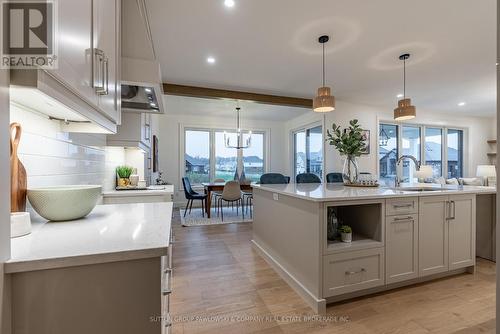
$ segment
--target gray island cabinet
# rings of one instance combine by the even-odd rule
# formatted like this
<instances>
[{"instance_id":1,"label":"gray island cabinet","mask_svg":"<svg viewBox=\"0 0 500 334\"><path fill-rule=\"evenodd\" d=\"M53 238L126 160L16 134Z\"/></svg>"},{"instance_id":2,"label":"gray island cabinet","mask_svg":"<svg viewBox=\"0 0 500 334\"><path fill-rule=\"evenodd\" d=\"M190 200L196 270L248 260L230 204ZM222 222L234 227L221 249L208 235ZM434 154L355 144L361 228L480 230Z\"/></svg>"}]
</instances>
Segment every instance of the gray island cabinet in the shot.
<instances>
[{"instance_id":1,"label":"gray island cabinet","mask_svg":"<svg viewBox=\"0 0 500 334\"><path fill-rule=\"evenodd\" d=\"M493 194L497 190L487 187L438 187L430 185L407 188L354 188L328 184L289 184L285 185L254 185L254 204L253 243L255 248L273 267L308 303L317 313L325 313L326 304L450 275L474 271L475 263L476 219L476 194ZM353 231L351 244L327 239L327 228L333 214L340 223L350 225Z\"/></svg>"}]
</instances>

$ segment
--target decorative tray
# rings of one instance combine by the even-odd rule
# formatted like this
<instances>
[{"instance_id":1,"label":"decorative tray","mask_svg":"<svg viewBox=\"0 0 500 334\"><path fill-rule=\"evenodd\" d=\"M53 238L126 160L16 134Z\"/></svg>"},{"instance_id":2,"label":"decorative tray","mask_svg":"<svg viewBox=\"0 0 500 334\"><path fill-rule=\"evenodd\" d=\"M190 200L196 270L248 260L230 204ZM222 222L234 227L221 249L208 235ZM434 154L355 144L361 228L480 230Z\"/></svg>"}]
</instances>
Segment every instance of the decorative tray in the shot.
<instances>
[{"instance_id":1,"label":"decorative tray","mask_svg":"<svg viewBox=\"0 0 500 334\"><path fill-rule=\"evenodd\" d=\"M134 190L147 190L147 187L131 186L117 186L116 185L115 190L119 191Z\"/></svg>"},{"instance_id":2,"label":"decorative tray","mask_svg":"<svg viewBox=\"0 0 500 334\"><path fill-rule=\"evenodd\" d=\"M370 184L354 183L350 183L348 184L344 184L344 186L353 187L362 187L367 188L365 187L372 188L379 187L380 185L378 183L374 184Z\"/></svg>"}]
</instances>

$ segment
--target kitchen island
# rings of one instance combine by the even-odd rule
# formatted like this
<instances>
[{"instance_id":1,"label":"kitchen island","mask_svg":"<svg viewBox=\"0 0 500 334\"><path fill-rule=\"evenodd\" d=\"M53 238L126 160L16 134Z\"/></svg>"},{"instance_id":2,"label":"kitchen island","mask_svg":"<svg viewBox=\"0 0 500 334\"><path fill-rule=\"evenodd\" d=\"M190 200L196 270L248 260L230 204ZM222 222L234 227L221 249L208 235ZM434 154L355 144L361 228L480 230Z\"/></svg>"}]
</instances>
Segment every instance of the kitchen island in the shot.
<instances>
[{"instance_id":1,"label":"kitchen island","mask_svg":"<svg viewBox=\"0 0 500 334\"><path fill-rule=\"evenodd\" d=\"M325 312L327 303L348 299L445 276L474 270L475 263L476 213L476 194L496 194L495 188L486 187L423 185L404 185L400 188L358 188L332 184L284 184L280 185L254 185L253 245L274 268L308 303L318 313ZM345 243L327 236L328 223L336 220L353 228L353 243Z\"/></svg>"},{"instance_id":2,"label":"kitchen island","mask_svg":"<svg viewBox=\"0 0 500 334\"><path fill-rule=\"evenodd\" d=\"M138 204L98 205L86 218L67 222L47 222L38 216L32 218L33 223L32 234L12 239L11 248L11 259L4 264L10 291L12 333L162 333L169 324L168 310L171 281L171 229L172 203L142 203Z\"/></svg>"}]
</instances>

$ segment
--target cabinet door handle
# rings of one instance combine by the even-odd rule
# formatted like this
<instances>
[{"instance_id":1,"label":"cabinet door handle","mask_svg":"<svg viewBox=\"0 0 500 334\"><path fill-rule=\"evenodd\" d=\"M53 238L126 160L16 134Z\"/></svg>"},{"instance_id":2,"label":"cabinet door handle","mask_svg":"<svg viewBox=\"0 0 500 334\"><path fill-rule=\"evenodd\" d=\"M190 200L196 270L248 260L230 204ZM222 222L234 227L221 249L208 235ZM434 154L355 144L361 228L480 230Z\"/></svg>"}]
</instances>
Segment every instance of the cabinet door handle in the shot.
<instances>
[{"instance_id":1,"label":"cabinet door handle","mask_svg":"<svg viewBox=\"0 0 500 334\"><path fill-rule=\"evenodd\" d=\"M145 140L150 141L150 134L151 130L150 130L151 128L149 124L145 124L145 132L146 132L145 136Z\"/></svg>"},{"instance_id":2,"label":"cabinet door handle","mask_svg":"<svg viewBox=\"0 0 500 334\"><path fill-rule=\"evenodd\" d=\"M172 269L170 268L168 268L164 271L165 277L166 280L168 277L167 286L162 290L162 294L163 296L170 295L172 292L172 286L171 288L172 282Z\"/></svg>"},{"instance_id":3,"label":"cabinet door handle","mask_svg":"<svg viewBox=\"0 0 500 334\"><path fill-rule=\"evenodd\" d=\"M456 209L456 205L455 201L450 201L450 203L452 206L452 214L449 219L452 220L453 220L457 217L455 217ZM451 209L451 206L450 207Z\"/></svg>"},{"instance_id":4,"label":"cabinet door handle","mask_svg":"<svg viewBox=\"0 0 500 334\"><path fill-rule=\"evenodd\" d=\"M93 80L93 86L96 92L96 93L101 94L105 88L104 85L104 72L103 70L104 64L103 64L105 56L103 50L96 48L94 48L94 57Z\"/></svg>"},{"instance_id":5,"label":"cabinet door handle","mask_svg":"<svg viewBox=\"0 0 500 334\"><path fill-rule=\"evenodd\" d=\"M364 268L359 269L361 270L355 271L346 271L345 274L347 275L351 275L358 274L364 272L366 272L366 269Z\"/></svg>"},{"instance_id":6,"label":"cabinet door handle","mask_svg":"<svg viewBox=\"0 0 500 334\"><path fill-rule=\"evenodd\" d=\"M412 216L408 216L406 217L399 217L399 218L397 217L393 219L393 222L397 223L397 222L414 221L414 218Z\"/></svg>"},{"instance_id":7,"label":"cabinet door handle","mask_svg":"<svg viewBox=\"0 0 500 334\"><path fill-rule=\"evenodd\" d=\"M99 94L102 95L108 95L109 93L109 60L106 56L103 61L103 70L104 82L104 86L103 91Z\"/></svg>"}]
</instances>

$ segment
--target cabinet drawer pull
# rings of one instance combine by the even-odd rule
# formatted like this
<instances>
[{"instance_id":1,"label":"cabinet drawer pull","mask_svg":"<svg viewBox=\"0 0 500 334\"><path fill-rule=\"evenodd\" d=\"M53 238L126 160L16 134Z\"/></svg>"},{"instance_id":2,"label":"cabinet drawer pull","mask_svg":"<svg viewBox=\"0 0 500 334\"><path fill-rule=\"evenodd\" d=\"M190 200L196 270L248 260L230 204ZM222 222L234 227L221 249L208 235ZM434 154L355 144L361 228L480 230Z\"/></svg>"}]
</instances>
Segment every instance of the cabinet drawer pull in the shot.
<instances>
[{"instance_id":1,"label":"cabinet drawer pull","mask_svg":"<svg viewBox=\"0 0 500 334\"><path fill-rule=\"evenodd\" d=\"M408 203L406 204L393 204L393 207L396 208L402 208L413 207L413 203Z\"/></svg>"},{"instance_id":2,"label":"cabinet drawer pull","mask_svg":"<svg viewBox=\"0 0 500 334\"><path fill-rule=\"evenodd\" d=\"M399 218L397 217L393 219L393 222L399 222L414 221L413 217L409 216L405 217L399 217Z\"/></svg>"},{"instance_id":3,"label":"cabinet drawer pull","mask_svg":"<svg viewBox=\"0 0 500 334\"><path fill-rule=\"evenodd\" d=\"M364 268L362 268L358 271L346 271L345 274L347 275L351 275L358 274L364 272L366 272L366 269Z\"/></svg>"}]
</instances>

